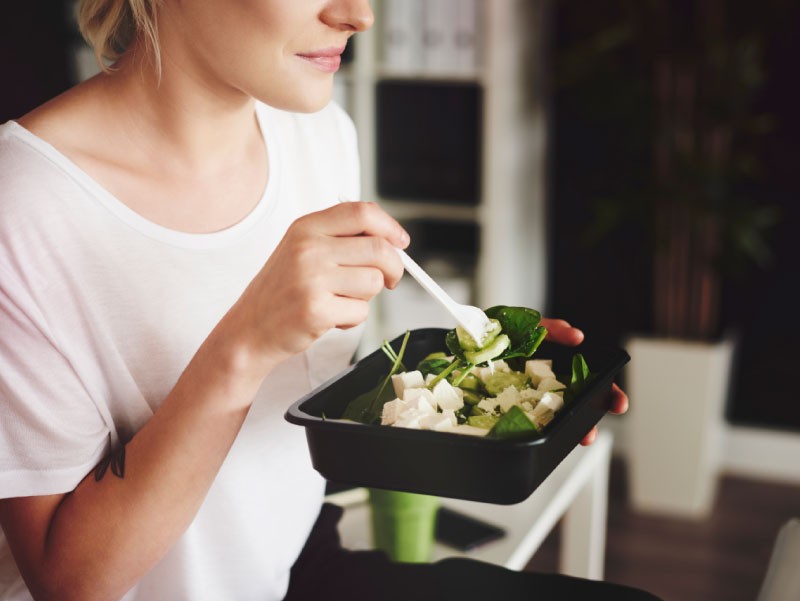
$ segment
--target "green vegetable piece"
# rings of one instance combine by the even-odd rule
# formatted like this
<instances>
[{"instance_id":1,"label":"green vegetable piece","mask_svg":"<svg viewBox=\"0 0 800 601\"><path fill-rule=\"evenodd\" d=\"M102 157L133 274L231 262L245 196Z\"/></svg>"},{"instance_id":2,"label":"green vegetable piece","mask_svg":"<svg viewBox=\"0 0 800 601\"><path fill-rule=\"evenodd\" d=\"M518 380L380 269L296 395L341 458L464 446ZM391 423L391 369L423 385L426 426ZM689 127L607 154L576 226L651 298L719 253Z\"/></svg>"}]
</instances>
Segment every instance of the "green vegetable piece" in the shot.
<instances>
[{"instance_id":1,"label":"green vegetable piece","mask_svg":"<svg viewBox=\"0 0 800 601\"><path fill-rule=\"evenodd\" d=\"M499 416L487 415L475 415L468 417L467 422L468 425L491 430L497 423L501 419Z\"/></svg>"},{"instance_id":2,"label":"green vegetable piece","mask_svg":"<svg viewBox=\"0 0 800 601\"><path fill-rule=\"evenodd\" d=\"M539 432L537 427L525 414L520 407L515 405L510 408L508 412L502 415L494 426L487 435L492 438L505 439L515 439L528 437Z\"/></svg>"},{"instance_id":3,"label":"green vegetable piece","mask_svg":"<svg viewBox=\"0 0 800 601\"><path fill-rule=\"evenodd\" d=\"M429 374L437 375L444 371L449 366L451 362L444 358L432 357L429 356L418 363L417 368L422 374L423 378ZM444 353L440 354L444 357Z\"/></svg>"},{"instance_id":4,"label":"green vegetable piece","mask_svg":"<svg viewBox=\"0 0 800 601\"><path fill-rule=\"evenodd\" d=\"M368 424L379 422L384 404L395 397L393 389L389 384L392 376L399 371L405 371L402 359L411 333L407 331L401 343L400 351L396 353L387 340L382 344L381 349L384 353L393 363L389 372L376 387L358 396L349 403L342 415L342 419L350 419L357 422Z\"/></svg>"},{"instance_id":5,"label":"green vegetable piece","mask_svg":"<svg viewBox=\"0 0 800 601\"><path fill-rule=\"evenodd\" d=\"M463 393L463 400L466 405L476 405L480 402L482 398L480 394L476 391L468 389L462 389Z\"/></svg>"},{"instance_id":6,"label":"green vegetable piece","mask_svg":"<svg viewBox=\"0 0 800 601\"><path fill-rule=\"evenodd\" d=\"M529 308L498 305L485 310L486 315L491 319L496 319L501 323L503 333L509 337L510 343L508 350L502 354L499 358L504 360L515 357L530 357L535 351L544 339L547 333L546 327L540 326L541 316L539 312Z\"/></svg>"},{"instance_id":7,"label":"green vegetable piece","mask_svg":"<svg viewBox=\"0 0 800 601\"><path fill-rule=\"evenodd\" d=\"M502 329L500 322L496 319L490 319L491 327L485 334L483 339L480 342L475 340L466 330L459 325L455 328L460 347L466 351L476 351L486 347L499 335Z\"/></svg>"},{"instance_id":8,"label":"green vegetable piece","mask_svg":"<svg viewBox=\"0 0 800 601\"><path fill-rule=\"evenodd\" d=\"M530 387L530 378L523 373L515 371L506 372L504 371L496 371L484 378L484 386L487 392L492 396L496 396L508 387L513 385L516 389L521 390Z\"/></svg>"},{"instance_id":9,"label":"green vegetable piece","mask_svg":"<svg viewBox=\"0 0 800 601\"><path fill-rule=\"evenodd\" d=\"M465 374L458 385L460 388L468 390L479 391L482 386L481 380L477 376L473 374Z\"/></svg>"},{"instance_id":10,"label":"green vegetable piece","mask_svg":"<svg viewBox=\"0 0 800 601\"><path fill-rule=\"evenodd\" d=\"M477 351L464 351L465 360L474 365L478 365L499 357L510 345L510 337L504 334L499 334L491 344Z\"/></svg>"}]
</instances>

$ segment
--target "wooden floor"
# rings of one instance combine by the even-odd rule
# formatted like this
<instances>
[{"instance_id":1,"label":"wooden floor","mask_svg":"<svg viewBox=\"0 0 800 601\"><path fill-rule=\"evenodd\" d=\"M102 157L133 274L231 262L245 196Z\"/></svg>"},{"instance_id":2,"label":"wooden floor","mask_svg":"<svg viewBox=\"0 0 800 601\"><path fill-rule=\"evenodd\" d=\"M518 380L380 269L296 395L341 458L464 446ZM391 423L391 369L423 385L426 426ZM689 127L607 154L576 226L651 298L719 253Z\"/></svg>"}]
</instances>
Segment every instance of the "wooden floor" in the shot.
<instances>
[{"instance_id":1,"label":"wooden floor","mask_svg":"<svg viewBox=\"0 0 800 601\"><path fill-rule=\"evenodd\" d=\"M645 589L669 601L754 601L758 593L778 530L790 517L800 517L800 487L728 476L722 477L712 517L699 522L637 514L628 507L625 464L616 458L612 463L611 474L605 574L606 580ZM557 569L558 545L558 527L532 559L527 569L538 571L553 571Z\"/></svg>"}]
</instances>

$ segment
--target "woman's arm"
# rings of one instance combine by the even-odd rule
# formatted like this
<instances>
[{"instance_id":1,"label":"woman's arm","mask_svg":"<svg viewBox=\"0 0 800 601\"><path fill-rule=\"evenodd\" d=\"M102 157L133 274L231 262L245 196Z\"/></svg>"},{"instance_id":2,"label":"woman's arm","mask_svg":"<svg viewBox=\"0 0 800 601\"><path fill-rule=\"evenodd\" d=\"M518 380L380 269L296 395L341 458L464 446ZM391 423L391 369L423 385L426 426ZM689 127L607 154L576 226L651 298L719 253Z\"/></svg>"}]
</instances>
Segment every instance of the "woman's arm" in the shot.
<instances>
[{"instance_id":1,"label":"woman's arm","mask_svg":"<svg viewBox=\"0 0 800 601\"><path fill-rule=\"evenodd\" d=\"M69 494L0 500L0 521L23 577L35 598L69 600L118 599L158 562L191 523L239 431L259 386L269 371L286 358L301 351L331 327L351 327L367 317L367 302L385 286L394 287L402 274L402 267L392 246L406 247L409 238L397 223L372 203L347 203L297 220L249 287L202 344L155 415L126 445L124 478L115 477L109 469L98 481L91 473Z\"/></svg>"}]
</instances>

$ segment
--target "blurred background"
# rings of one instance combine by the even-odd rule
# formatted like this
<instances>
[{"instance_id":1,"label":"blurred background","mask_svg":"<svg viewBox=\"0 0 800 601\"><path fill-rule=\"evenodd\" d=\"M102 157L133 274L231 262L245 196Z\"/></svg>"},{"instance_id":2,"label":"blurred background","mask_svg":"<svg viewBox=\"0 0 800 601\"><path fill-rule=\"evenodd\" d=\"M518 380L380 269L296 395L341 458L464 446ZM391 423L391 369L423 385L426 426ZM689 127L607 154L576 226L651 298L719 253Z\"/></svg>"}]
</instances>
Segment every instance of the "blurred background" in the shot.
<instances>
[{"instance_id":1,"label":"blurred background","mask_svg":"<svg viewBox=\"0 0 800 601\"><path fill-rule=\"evenodd\" d=\"M625 347L633 359L620 378L633 402L628 415L603 420L616 439L610 493L606 578L645 588L669 599L755 599L778 529L790 516L800 516L800 398L794 378L800 360L797 267L800 256L800 87L796 63L800 53L800 3L788 0L428 0L375 0L376 28L354 39L335 85L336 99L350 112L359 130L363 167L363 198L379 200L408 227L413 237L410 253L459 300L481 305L520 304L569 320L594 340ZM6 4L0 24L0 122L15 118L97 71L93 56L76 31L73 0ZM376 302L364 348L370 350L408 328L451 324L412 282L405 283ZM530 569L557 569L558 528L531 561Z\"/></svg>"}]
</instances>

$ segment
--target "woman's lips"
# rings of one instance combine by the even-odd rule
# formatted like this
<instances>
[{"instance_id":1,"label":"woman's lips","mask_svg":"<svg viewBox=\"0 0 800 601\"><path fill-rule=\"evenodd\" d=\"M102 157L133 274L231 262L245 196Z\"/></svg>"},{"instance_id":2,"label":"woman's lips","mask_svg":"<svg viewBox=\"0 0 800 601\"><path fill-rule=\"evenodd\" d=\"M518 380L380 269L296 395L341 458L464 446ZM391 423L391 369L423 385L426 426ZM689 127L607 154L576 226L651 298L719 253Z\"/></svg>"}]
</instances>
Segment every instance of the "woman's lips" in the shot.
<instances>
[{"instance_id":1,"label":"woman's lips","mask_svg":"<svg viewBox=\"0 0 800 601\"><path fill-rule=\"evenodd\" d=\"M331 73L337 72L341 64L341 55L344 50L344 46L339 48L331 48L319 50L307 53L302 53L297 55L298 57L324 72Z\"/></svg>"}]
</instances>

